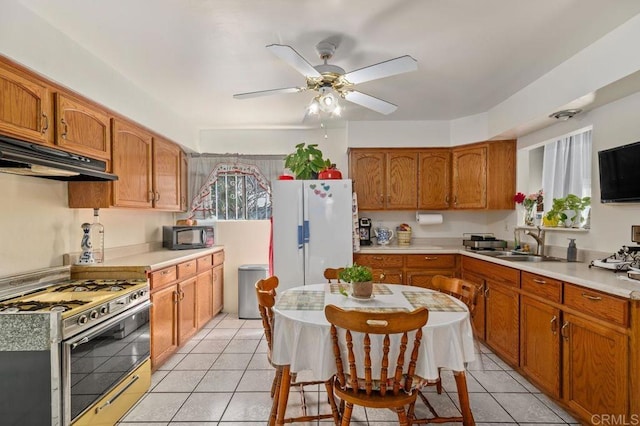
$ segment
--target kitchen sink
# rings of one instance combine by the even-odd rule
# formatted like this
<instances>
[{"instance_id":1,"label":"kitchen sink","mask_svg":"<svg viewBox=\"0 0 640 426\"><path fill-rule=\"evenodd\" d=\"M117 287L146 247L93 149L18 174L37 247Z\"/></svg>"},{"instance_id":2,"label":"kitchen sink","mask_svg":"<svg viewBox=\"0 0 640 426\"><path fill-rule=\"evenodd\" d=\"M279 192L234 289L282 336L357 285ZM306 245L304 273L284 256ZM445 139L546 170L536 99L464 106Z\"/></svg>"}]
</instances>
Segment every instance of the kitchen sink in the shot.
<instances>
[{"instance_id":1,"label":"kitchen sink","mask_svg":"<svg viewBox=\"0 0 640 426\"><path fill-rule=\"evenodd\" d=\"M478 253L483 255L505 260L509 261L520 262L561 262L566 261L565 259L549 256L542 256L531 254L520 253L509 251L483 251Z\"/></svg>"}]
</instances>

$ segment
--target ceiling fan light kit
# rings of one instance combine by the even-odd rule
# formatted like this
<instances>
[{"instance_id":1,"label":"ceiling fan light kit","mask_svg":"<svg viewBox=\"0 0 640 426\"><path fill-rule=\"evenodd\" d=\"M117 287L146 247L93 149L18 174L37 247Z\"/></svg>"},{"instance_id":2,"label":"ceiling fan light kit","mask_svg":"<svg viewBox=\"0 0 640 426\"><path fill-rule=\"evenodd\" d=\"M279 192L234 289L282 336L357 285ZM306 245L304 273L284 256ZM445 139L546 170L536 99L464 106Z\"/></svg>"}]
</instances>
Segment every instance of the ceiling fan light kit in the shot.
<instances>
[{"instance_id":1,"label":"ceiling fan light kit","mask_svg":"<svg viewBox=\"0 0 640 426\"><path fill-rule=\"evenodd\" d=\"M316 49L324 64L313 66L290 46L273 44L266 46L269 50L304 76L306 80L306 87L295 87L243 93L233 95L237 99L244 99L275 94L300 92L306 90L312 90L318 92L307 108L307 114L317 114L321 111L338 117L342 110L338 97L385 115L392 113L397 109L397 105L358 91L353 88L356 84L417 70L417 61L410 56L406 55L346 73L344 69L326 62L333 57L337 46L325 40L317 44Z\"/></svg>"}]
</instances>

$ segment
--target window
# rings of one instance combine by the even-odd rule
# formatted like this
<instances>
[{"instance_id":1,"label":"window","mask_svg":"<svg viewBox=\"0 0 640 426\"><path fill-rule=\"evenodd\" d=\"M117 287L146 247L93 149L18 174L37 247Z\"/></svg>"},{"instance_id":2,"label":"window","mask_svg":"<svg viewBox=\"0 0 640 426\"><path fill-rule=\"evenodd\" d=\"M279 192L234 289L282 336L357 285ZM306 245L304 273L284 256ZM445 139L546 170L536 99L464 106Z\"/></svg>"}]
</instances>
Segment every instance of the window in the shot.
<instances>
[{"instance_id":1,"label":"window","mask_svg":"<svg viewBox=\"0 0 640 426\"><path fill-rule=\"evenodd\" d=\"M213 207L213 211L218 220L253 220L270 219L271 215L271 199L269 189L260 186L255 176L246 174L231 172L219 173L211 188L211 202Z\"/></svg>"}]
</instances>

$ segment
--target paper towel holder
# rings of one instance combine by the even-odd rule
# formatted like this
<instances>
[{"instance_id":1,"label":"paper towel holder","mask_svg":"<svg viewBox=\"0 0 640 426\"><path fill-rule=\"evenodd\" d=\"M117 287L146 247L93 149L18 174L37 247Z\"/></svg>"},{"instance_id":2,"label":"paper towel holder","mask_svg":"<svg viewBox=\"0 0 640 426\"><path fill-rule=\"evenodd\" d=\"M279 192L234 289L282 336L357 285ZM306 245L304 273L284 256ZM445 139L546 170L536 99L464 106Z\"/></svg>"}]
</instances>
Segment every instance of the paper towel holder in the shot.
<instances>
[{"instance_id":1,"label":"paper towel holder","mask_svg":"<svg viewBox=\"0 0 640 426\"><path fill-rule=\"evenodd\" d=\"M438 213L426 213L428 212L421 213L420 211L416 211L416 223L423 225L434 225L443 223L443 219L442 214Z\"/></svg>"}]
</instances>

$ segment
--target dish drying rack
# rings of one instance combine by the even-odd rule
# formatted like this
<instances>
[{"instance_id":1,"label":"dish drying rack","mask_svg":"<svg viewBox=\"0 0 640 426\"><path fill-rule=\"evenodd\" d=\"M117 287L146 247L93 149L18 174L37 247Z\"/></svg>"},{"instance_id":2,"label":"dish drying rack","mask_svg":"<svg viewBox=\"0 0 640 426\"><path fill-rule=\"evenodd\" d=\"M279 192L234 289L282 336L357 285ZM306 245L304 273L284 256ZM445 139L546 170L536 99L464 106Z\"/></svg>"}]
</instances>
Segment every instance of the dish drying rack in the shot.
<instances>
[{"instance_id":1,"label":"dish drying rack","mask_svg":"<svg viewBox=\"0 0 640 426\"><path fill-rule=\"evenodd\" d=\"M612 255L602 259L595 259L590 262L589 267L593 266L614 271L615 272L626 272L631 271L636 272L640 272L640 246L634 247L623 246L620 250Z\"/></svg>"}]
</instances>

